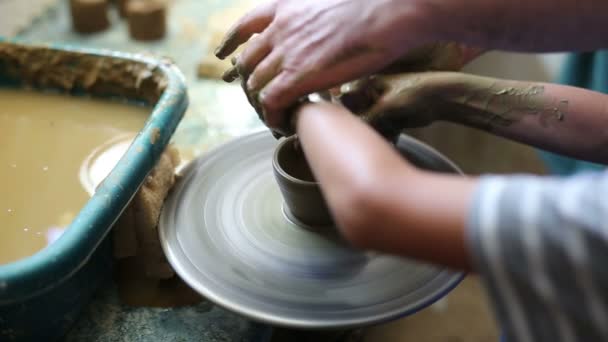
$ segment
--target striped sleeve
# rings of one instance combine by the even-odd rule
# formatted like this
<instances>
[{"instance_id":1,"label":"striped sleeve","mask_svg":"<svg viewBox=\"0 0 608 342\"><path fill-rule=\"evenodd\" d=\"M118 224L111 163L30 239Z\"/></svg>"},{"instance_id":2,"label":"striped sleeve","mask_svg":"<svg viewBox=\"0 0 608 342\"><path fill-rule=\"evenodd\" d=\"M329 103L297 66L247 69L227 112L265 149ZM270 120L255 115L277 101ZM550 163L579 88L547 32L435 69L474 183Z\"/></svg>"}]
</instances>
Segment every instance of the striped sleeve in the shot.
<instances>
[{"instance_id":1,"label":"striped sleeve","mask_svg":"<svg viewBox=\"0 0 608 342\"><path fill-rule=\"evenodd\" d=\"M495 312L508 341L608 341L608 201L605 197L608 192L608 173L588 173L566 178L519 176L506 177L490 176L482 178L475 195L468 228L468 242L476 269L481 276L493 304Z\"/></svg>"}]
</instances>

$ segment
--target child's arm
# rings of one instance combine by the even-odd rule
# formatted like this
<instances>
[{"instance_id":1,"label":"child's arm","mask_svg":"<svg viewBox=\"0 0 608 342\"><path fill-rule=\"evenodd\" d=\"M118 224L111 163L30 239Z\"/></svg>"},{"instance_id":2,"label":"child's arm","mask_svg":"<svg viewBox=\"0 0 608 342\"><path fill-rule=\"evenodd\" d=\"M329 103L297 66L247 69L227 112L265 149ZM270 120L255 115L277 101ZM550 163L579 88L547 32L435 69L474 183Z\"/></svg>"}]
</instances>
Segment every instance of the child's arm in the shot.
<instances>
[{"instance_id":1,"label":"child's arm","mask_svg":"<svg viewBox=\"0 0 608 342\"><path fill-rule=\"evenodd\" d=\"M403 158L369 127L343 108L329 104L305 105L297 115L297 130L303 147L315 175L320 183L335 218L343 233L353 244L365 248L417 258L462 269L470 269L469 260L464 244L464 229L475 182L470 179L438 175L421 172L404 162Z\"/></svg>"},{"instance_id":2,"label":"child's arm","mask_svg":"<svg viewBox=\"0 0 608 342\"><path fill-rule=\"evenodd\" d=\"M465 270L472 268L481 275L500 320L508 341L608 341L608 278L605 263L608 258L608 207L605 197L608 192L608 173L595 173L562 179L545 177L488 177L473 179L436 174L417 170L408 164L365 124L340 107L325 104L304 106L297 114L297 130L304 150L343 235L360 248L378 250Z\"/></svg>"},{"instance_id":3,"label":"child's arm","mask_svg":"<svg viewBox=\"0 0 608 342\"><path fill-rule=\"evenodd\" d=\"M530 145L577 158L600 163L608 163L608 96L598 92L568 86L553 84L503 80L469 75L465 77L454 74L454 83L463 82L462 91L453 92L446 90L447 100L443 105L445 109L445 120L483 129L495 134Z\"/></svg>"},{"instance_id":4,"label":"child's arm","mask_svg":"<svg viewBox=\"0 0 608 342\"><path fill-rule=\"evenodd\" d=\"M551 151L594 162L608 163L608 96L597 92L562 85L504 80L454 72L425 72L378 77L366 85L363 92L355 90L343 98L354 103L361 102L362 94L374 94L370 89L380 89L380 97L372 100L376 105L362 112L345 103L351 110L356 111L384 135L394 136L407 127L424 125L436 120L449 121L482 129L494 134Z\"/></svg>"}]
</instances>

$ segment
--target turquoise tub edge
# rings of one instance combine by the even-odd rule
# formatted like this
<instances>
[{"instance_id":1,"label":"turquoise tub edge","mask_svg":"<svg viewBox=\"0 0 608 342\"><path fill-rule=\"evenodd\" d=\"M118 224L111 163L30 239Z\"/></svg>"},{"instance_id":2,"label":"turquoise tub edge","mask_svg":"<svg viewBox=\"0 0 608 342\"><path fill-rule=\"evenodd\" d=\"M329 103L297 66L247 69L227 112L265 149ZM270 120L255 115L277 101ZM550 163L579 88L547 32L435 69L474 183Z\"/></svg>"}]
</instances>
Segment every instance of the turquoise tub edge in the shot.
<instances>
[{"instance_id":1,"label":"turquoise tub edge","mask_svg":"<svg viewBox=\"0 0 608 342\"><path fill-rule=\"evenodd\" d=\"M63 335L101 282L111 275L111 249L107 237L112 226L162 154L189 105L184 76L170 60L143 55L48 44L38 44L14 40L0 39L0 53L2 47L13 46L75 54L143 64L163 75L166 85L146 123L126 153L97 190L95 194L84 206L59 240L32 256L18 261L0 266L0 340L39 340L42 336L47 340L53 340ZM0 55L0 69L3 64Z\"/></svg>"}]
</instances>

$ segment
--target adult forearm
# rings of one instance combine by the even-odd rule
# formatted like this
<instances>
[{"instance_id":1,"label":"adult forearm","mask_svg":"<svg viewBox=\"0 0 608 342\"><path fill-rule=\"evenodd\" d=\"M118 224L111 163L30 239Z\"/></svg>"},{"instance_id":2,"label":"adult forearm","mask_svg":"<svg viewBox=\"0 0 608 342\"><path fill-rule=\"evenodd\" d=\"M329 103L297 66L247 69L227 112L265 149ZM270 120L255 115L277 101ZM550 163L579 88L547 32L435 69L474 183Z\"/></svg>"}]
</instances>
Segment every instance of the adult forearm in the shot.
<instances>
[{"instance_id":1,"label":"adult forearm","mask_svg":"<svg viewBox=\"0 0 608 342\"><path fill-rule=\"evenodd\" d=\"M573 87L552 84L509 81L467 75L465 82L446 92L449 101L442 103L445 120L455 122L483 129L495 134L530 145L577 158L600 163L608 163L608 96L600 93Z\"/></svg>"},{"instance_id":2,"label":"adult forearm","mask_svg":"<svg viewBox=\"0 0 608 342\"><path fill-rule=\"evenodd\" d=\"M511 1L491 0L475 0L471 1L453 0L428 0L422 11L429 13L428 18L436 18L429 23L442 40L449 40L487 48L537 52L573 50L592 50L607 47L608 27L605 23L605 16L608 11L608 2L604 0L515 0Z\"/></svg>"}]
</instances>

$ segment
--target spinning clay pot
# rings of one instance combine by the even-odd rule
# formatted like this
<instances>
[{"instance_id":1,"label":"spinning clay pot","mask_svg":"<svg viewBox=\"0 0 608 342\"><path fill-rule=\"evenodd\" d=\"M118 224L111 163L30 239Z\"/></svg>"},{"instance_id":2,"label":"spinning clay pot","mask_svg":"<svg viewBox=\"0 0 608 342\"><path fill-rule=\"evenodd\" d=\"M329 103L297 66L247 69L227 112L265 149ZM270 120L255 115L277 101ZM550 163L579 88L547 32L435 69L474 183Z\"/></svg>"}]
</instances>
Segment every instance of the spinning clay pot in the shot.
<instances>
[{"instance_id":1,"label":"spinning clay pot","mask_svg":"<svg viewBox=\"0 0 608 342\"><path fill-rule=\"evenodd\" d=\"M324 199L319 185L316 181L307 161L302 149L296 146L297 136L293 136L283 139L277 146L273 158L273 172L284 200L284 212L288 219L303 227L329 227L334 225L331 214ZM406 135L400 135L395 147L400 154L411 163L419 168L437 172L460 173L459 169L445 157L427 145Z\"/></svg>"}]
</instances>

